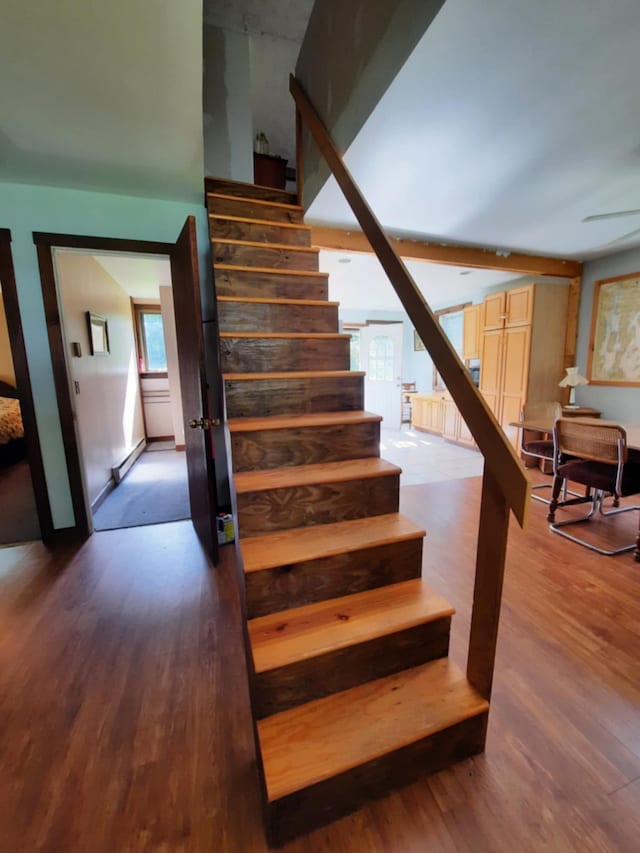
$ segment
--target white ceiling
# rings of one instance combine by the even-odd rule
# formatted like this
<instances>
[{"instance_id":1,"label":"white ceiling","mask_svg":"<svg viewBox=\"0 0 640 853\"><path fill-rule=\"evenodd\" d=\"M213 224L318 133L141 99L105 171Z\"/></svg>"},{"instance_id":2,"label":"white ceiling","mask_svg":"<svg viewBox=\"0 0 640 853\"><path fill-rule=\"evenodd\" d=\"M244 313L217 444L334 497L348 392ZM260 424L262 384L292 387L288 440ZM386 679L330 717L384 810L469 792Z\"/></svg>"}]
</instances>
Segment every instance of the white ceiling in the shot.
<instances>
[{"instance_id":1,"label":"white ceiling","mask_svg":"<svg viewBox=\"0 0 640 853\"><path fill-rule=\"evenodd\" d=\"M329 273L329 299L339 301L341 310L354 311L403 311L401 304L375 256L366 254L329 251L320 251L320 270ZM501 273L488 270L467 270L463 267L447 266L414 261L404 262L433 310L474 300L482 292L493 286L515 281L516 275L512 273Z\"/></svg>"},{"instance_id":2,"label":"white ceiling","mask_svg":"<svg viewBox=\"0 0 640 853\"><path fill-rule=\"evenodd\" d=\"M175 0L88 2L77 0L2 0L0 35L0 180L72 187L136 195L201 201L203 182L202 83L202 0Z\"/></svg>"},{"instance_id":3,"label":"white ceiling","mask_svg":"<svg viewBox=\"0 0 640 853\"><path fill-rule=\"evenodd\" d=\"M584 0L492 0L491 4L470 0L448 0L346 154L347 163L379 219L390 230L442 242L470 244L582 259L640 245L640 215L582 223L588 215L640 208L640 87L638 83L638 46L640 42L640 3L636 0L620 0L585 4ZM332 180L309 207L309 221L351 225L355 221Z\"/></svg>"},{"instance_id":4,"label":"white ceiling","mask_svg":"<svg viewBox=\"0 0 640 853\"><path fill-rule=\"evenodd\" d=\"M204 0L204 16L207 23L224 29L256 35L269 35L301 43L304 36L314 0Z\"/></svg>"},{"instance_id":5,"label":"white ceiling","mask_svg":"<svg viewBox=\"0 0 640 853\"><path fill-rule=\"evenodd\" d=\"M172 286L170 262L168 258L156 256L147 256L105 253L91 255L131 298L159 300L159 286Z\"/></svg>"}]
</instances>

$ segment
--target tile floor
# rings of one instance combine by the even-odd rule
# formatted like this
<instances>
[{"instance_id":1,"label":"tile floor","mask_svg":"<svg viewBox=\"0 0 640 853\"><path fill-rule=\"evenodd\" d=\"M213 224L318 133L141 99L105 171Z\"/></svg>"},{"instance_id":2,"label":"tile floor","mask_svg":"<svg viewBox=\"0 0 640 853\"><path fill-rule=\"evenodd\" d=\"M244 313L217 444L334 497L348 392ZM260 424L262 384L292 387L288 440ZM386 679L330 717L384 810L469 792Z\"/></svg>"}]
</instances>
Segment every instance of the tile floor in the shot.
<instances>
[{"instance_id":1,"label":"tile floor","mask_svg":"<svg viewBox=\"0 0 640 853\"><path fill-rule=\"evenodd\" d=\"M483 458L479 452L446 441L440 436L413 430L410 425L403 425L400 430L381 428L380 456L402 468L401 485L405 486L482 476Z\"/></svg>"}]
</instances>

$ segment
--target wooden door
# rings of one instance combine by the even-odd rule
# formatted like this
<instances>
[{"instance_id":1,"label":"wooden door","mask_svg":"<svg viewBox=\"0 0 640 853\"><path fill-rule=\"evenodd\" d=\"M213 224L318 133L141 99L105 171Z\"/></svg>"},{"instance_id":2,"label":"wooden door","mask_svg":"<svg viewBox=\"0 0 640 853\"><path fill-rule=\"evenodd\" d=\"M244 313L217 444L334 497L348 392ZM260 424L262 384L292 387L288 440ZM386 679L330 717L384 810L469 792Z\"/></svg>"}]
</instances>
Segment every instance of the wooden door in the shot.
<instances>
[{"instance_id":1,"label":"wooden door","mask_svg":"<svg viewBox=\"0 0 640 853\"><path fill-rule=\"evenodd\" d=\"M482 327L484 330L493 329L500 329L504 326L505 312L505 292L499 292L485 297L482 307Z\"/></svg>"},{"instance_id":2,"label":"wooden door","mask_svg":"<svg viewBox=\"0 0 640 853\"><path fill-rule=\"evenodd\" d=\"M218 558L217 535L215 528L216 504L215 475L213 453L212 430L208 425L209 409L205 369L204 346L195 218L189 215L171 254L171 268L183 411L185 422L185 440L192 522L204 547L215 564ZM190 421L201 422L195 429L188 426Z\"/></svg>"},{"instance_id":3,"label":"wooden door","mask_svg":"<svg viewBox=\"0 0 640 853\"><path fill-rule=\"evenodd\" d=\"M508 426L510 422L517 422L526 397L530 354L530 334L531 330L529 326L519 326L505 330L504 357L504 371L502 385L501 423L504 430L514 446L518 446L518 428Z\"/></svg>"},{"instance_id":4,"label":"wooden door","mask_svg":"<svg viewBox=\"0 0 640 853\"><path fill-rule=\"evenodd\" d=\"M495 416L500 420L500 402L502 371L502 358L504 335L502 329L484 331L482 338L480 390Z\"/></svg>"},{"instance_id":5,"label":"wooden door","mask_svg":"<svg viewBox=\"0 0 640 853\"><path fill-rule=\"evenodd\" d=\"M472 305L463 309L463 359L475 359L480 358L480 323L481 305Z\"/></svg>"},{"instance_id":6,"label":"wooden door","mask_svg":"<svg viewBox=\"0 0 640 853\"><path fill-rule=\"evenodd\" d=\"M366 374L364 384L366 411L383 415L383 426L399 430L401 421L401 403L403 323L390 323L388 324L372 324L362 327L360 334L360 360L361 368Z\"/></svg>"},{"instance_id":7,"label":"wooden door","mask_svg":"<svg viewBox=\"0 0 640 853\"><path fill-rule=\"evenodd\" d=\"M456 440L458 436L458 421L459 415L458 410L454 402L450 400L445 400L443 404L443 437Z\"/></svg>"},{"instance_id":8,"label":"wooden door","mask_svg":"<svg viewBox=\"0 0 640 853\"><path fill-rule=\"evenodd\" d=\"M524 287L511 290L506 292L505 319L505 326L508 327L527 325L531 324L533 315L534 287L532 284Z\"/></svg>"}]
</instances>

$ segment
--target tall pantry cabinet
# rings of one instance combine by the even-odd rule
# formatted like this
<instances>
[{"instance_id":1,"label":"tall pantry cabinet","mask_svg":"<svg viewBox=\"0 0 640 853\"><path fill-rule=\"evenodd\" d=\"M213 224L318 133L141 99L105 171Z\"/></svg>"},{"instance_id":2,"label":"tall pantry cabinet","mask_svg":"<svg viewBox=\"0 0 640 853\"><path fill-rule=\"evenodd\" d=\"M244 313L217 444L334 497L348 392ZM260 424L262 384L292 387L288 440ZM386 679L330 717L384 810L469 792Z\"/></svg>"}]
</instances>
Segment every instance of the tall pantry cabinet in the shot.
<instances>
[{"instance_id":1,"label":"tall pantry cabinet","mask_svg":"<svg viewBox=\"0 0 640 853\"><path fill-rule=\"evenodd\" d=\"M484 300L481 317L481 351L480 390L505 432L513 443L517 444L517 429L508 425L519 420L521 409L525 402L556 401L560 395L558 384L564 374L564 356L568 298L568 286L555 284L536 283L527 286L489 295Z\"/></svg>"}]
</instances>

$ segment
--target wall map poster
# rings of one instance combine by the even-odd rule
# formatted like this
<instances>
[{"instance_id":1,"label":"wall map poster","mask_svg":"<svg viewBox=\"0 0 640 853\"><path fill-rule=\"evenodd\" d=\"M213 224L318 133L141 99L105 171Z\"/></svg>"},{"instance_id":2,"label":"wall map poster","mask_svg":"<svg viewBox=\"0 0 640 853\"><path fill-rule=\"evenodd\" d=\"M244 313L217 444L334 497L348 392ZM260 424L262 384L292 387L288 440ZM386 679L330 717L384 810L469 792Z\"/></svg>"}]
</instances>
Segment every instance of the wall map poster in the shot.
<instances>
[{"instance_id":1,"label":"wall map poster","mask_svg":"<svg viewBox=\"0 0 640 853\"><path fill-rule=\"evenodd\" d=\"M599 281L595 284L588 371L589 383L599 385L627 385L640 386L640 272L629 275Z\"/></svg>"}]
</instances>

